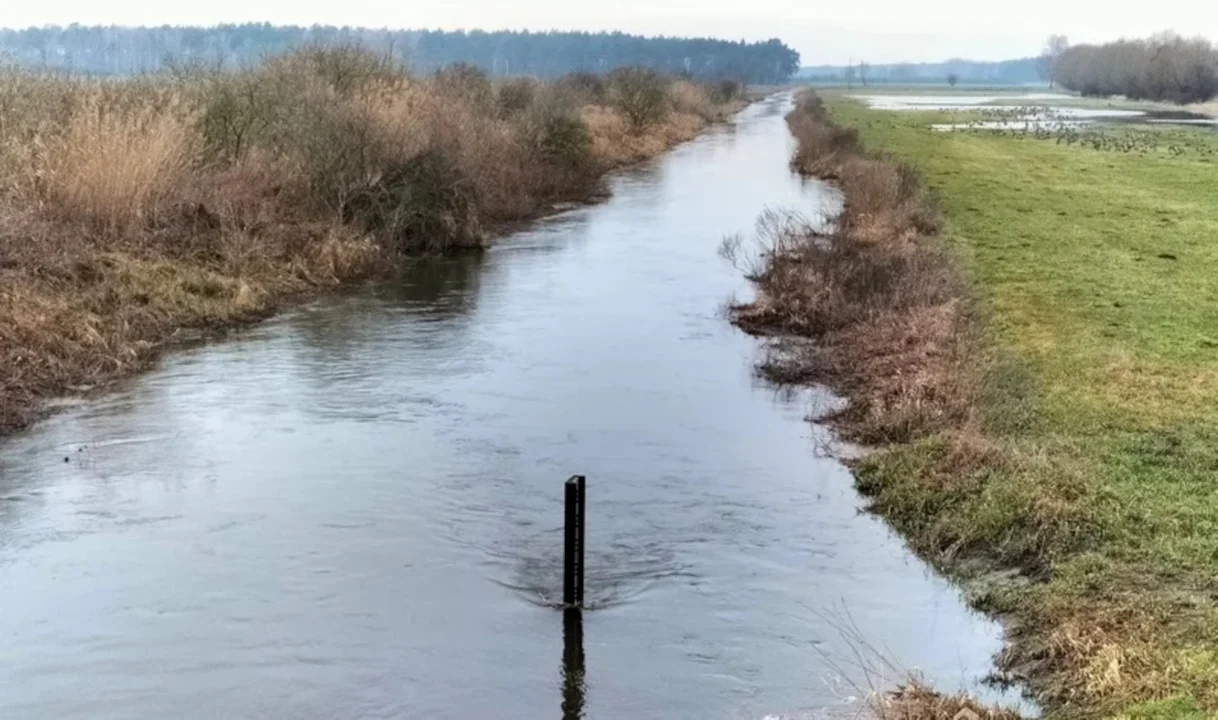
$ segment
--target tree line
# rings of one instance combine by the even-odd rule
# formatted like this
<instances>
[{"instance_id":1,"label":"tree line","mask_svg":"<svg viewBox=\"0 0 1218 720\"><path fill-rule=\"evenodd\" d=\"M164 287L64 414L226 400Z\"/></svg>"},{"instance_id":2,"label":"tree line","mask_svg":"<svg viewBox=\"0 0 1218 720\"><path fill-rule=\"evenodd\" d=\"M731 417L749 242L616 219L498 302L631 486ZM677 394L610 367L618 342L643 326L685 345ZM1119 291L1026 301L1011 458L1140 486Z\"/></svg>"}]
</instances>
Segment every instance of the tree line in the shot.
<instances>
[{"instance_id":1,"label":"tree line","mask_svg":"<svg viewBox=\"0 0 1218 720\"><path fill-rule=\"evenodd\" d=\"M1167 31L1147 39L1125 39L1100 45L1078 45L1060 49L1050 60L1052 79L1065 88L1090 96L1122 95L1135 100L1167 101L1181 104L1207 101L1218 95L1218 53L1211 42L1203 38L1185 38Z\"/></svg>"},{"instance_id":2,"label":"tree line","mask_svg":"<svg viewBox=\"0 0 1218 720\"><path fill-rule=\"evenodd\" d=\"M307 45L325 46L356 45L389 55L418 70L429 71L454 62L470 63L494 75L529 75L551 77L573 72L604 72L622 66L643 65L668 73L687 75L697 79L729 79L747 83L777 83L786 81L799 69L799 54L777 39L751 43L704 38L645 37L616 32L572 32L395 30L324 26L301 27L247 24L206 27L161 26L155 27L83 26L0 29L0 57L23 66L114 75L154 71L172 63L228 68L251 66L263 57Z\"/></svg>"},{"instance_id":3,"label":"tree line","mask_svg":"<svg viewBox=\"0 0 1218 720\"><path fill-rule=\"evenodd\" d=\"M797 76L812 81L836 83L849 82L860 84L908 84L941 83L954 74L963 83L1008 84L1014 85L1035 83L1041 79L1036 58L1032 57L993 62L952 59L942 62L875 64L860 62L845 66L828 65L802 67Z\"/></svg>"}]
</instances>

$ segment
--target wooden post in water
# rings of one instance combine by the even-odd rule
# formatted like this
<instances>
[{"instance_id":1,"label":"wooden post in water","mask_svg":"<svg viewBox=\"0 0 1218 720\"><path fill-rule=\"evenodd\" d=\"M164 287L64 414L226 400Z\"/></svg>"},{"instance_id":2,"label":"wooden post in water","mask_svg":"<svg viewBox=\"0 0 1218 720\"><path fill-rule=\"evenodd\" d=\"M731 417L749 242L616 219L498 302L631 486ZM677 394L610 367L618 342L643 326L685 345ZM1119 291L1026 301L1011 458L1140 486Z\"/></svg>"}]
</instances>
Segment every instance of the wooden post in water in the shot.
<instances>
[{"instance_id":1,"label":"wooden post in water","mask_svg":"<svg viewBox=\"0 0 1218 720\"><path fill-rule=\"evenodd\" d=\"M579 608L583 606L584 592L584 565L586 478L582 476L573 476L565 484L564 576L563 603L568 608Z\"/></svg>"},{"instance_id":2,"label":"wooden post in water","mask_svg":"<svg viewBox=\"0 0 1218 720\"><path fill-rule=\"evenodd\" d=\"M586 543L586 476L580 475L576 477L578 489L578 515L577 519L578 533L578 564L576 602L582 608L585 596L585 565Z\"/></svg>"}]
</instances>

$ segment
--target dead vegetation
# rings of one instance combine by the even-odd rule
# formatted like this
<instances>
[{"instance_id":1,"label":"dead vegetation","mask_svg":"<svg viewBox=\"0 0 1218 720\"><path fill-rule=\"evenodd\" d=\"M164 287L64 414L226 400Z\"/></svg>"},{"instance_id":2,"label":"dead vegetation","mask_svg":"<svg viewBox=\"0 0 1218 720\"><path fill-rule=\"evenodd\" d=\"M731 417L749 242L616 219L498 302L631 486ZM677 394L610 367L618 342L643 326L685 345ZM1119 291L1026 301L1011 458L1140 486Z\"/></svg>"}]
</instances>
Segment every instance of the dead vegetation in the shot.
<instances>
[{"instance_id":1,"label":"dead vegetation","mask_svg":"<svg viewBox=\"0 0 1218 720\"><path fill-rule=\"evenodd\" d=\"M493 82L477 68L456 65L428 76L415 76L387 58L355 48L306 48L233 74L186 66L152 78L96 79L0 70L0 432L21 427L38 415L43 399L104 383L146 364L164 344L187 331L216 329L266 314L287 297L384 272L406 255L483 248L497 227L541 214L557 203L593 198L607 169L653 155L739 107L717 99L722 90L648 75L663 113L640 126L622 100L621 79L587 76L548 82L524 79Z\"/></svg>"},{"instance_id":2,"label":"dead vegetation","mask_svg":"<svg viewBox=\"0 0 1218 720\"><path fill-rule=\"evenodd\" d=\"M985 706L962 694L941 694L918 682L910 682L874 700L871 708L878 720L1019 720L1020 715L1013 711Z\"/></svg>"},{"instance_id":3,"label":"dead vegetation","mask_svg":"<svg viewBox=\"0 0 1218 720\"><path fill-rule=\"evenodd\" d=\"M944 429L967 427L980 389L974 373L977 358L971 338L972 309L954 262L936 238L939 219L913 172L889 159L862 154L856 134L826 122L816 96L805 96L788 120L800 144L793 165L802 173L837 179L847 201L832 229L822 232L796 216L767 215L757 227L765 261L751 273L760 288L755 302L735 308L734 321L750 332L815 338L799 353L780 353L764 368L775 380L830 383L852 400L831 419L849 440L875 445L909 441Z\"/></svg>"}]
</instances>

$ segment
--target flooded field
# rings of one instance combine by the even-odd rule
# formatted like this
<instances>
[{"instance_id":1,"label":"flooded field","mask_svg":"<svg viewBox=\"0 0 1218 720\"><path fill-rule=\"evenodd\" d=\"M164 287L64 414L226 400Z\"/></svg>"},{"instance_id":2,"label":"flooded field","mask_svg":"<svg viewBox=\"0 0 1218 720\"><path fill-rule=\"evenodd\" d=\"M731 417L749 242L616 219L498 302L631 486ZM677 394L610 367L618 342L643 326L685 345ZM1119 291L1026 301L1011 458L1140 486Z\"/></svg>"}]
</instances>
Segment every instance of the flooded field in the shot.
<instances>
[{"instance_id":1,"label":"flooded field","mask_svg":"<svg viewBox=\"0 0 1218 720\"><path fill-rule=\"evenodd\" d=\"M853 97L876 109L894 111L967 111L979 115L981 119L956 123L936 123L931 126L938 130L978 129L995 130L1055 130L1073 128L1095 123L1145 123L1163 125L1202 126L1218 126L1218 118L1185 111L1151 110L1071 104L1081 101L1077 96L1052 93L992 94L978 94L909 95L858 94Z\"/></svg>"}]
</instances>

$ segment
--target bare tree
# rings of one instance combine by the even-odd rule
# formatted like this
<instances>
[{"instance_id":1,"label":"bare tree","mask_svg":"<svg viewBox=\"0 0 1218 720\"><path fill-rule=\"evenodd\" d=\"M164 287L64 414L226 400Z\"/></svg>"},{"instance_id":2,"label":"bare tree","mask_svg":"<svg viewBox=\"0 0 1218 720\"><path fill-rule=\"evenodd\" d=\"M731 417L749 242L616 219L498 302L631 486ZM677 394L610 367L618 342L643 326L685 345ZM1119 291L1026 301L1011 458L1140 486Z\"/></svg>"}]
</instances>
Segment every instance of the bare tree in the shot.
<instances>
[{"instance_id":1,"label":"bare tree","mask_svg":"<svg viewBox=\"0 0 1218 720\"><path fill-rule=\"evenodd\" d=\"M1069 47L1068 38L1064 35L1053 34L1049 37L1043 50L1038 59L1038 68L1042 79L1047 81L1052 89L1058 80L1058 70L1060 58Z\"/></svg>"},{"instance_id":2,"label":"bare tree","mask_svg":"<svg viewBox=\"0 0 1218 720\"><path fill-rule=\"evenodd\" d=\"M865 87L867 86L867 73L869 69L868 63L864 62L860 62L858 66L858 73L861 84Z\"/></svg>"},{"instance_id":3,"label":"bare tree","mask_svg":"<svg viewBox=\"0 0 1218 720\"><path fill-rule=\"evenodd\" d=\"M856 75L856 69L852 61L847 66L844 73L846 82L847 82L849 88L853 89L853 85Z\"/></svg>"},{"instance_id":4,"label":"bare tree","mask_svg":"<svg viewBox=\"0 0 1218 720\"><path fill-rule=\"evenodd\" d=\"M1123 95L1133 100L1169 101L1181 104L1207 101L1218 95L1218 49L1205 37L1184 38L1175 33L1165 32L1144 40L1124 39L1102 45L1079 45L1071 47L1060 55L1054 68L1054 78L1058 86L1096 97Z\"/></svg>"}]
</instances>

